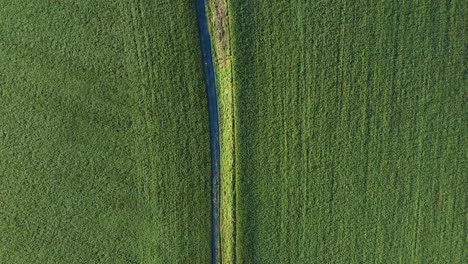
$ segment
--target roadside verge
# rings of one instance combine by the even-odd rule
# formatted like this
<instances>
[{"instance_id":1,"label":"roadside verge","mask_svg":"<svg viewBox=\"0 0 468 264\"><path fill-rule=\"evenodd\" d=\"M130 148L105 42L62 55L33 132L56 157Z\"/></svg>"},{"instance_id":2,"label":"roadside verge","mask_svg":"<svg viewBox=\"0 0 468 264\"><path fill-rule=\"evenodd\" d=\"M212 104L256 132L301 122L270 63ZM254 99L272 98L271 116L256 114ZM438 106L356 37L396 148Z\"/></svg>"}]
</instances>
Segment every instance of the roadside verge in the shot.
<instances>
[{"instance_id":1,"label":"roadside verge","mask_svg":"<svg viewBox=\"0 0 468 264\"><path fill-rule=\"evenodd\" d=\"M233 83L233 59L231 45L231 34L229 10L229 0L211 0L208 5L208 16L210 32L212 43L212 49L219 107L220 142L221 160L221 206L220 211L221 253L221 258L224 264L236 263L236 226L237 222L236 215L236 197L235 146L236 142L235 137L235 91Z\"/></svg>"}]
</instances>

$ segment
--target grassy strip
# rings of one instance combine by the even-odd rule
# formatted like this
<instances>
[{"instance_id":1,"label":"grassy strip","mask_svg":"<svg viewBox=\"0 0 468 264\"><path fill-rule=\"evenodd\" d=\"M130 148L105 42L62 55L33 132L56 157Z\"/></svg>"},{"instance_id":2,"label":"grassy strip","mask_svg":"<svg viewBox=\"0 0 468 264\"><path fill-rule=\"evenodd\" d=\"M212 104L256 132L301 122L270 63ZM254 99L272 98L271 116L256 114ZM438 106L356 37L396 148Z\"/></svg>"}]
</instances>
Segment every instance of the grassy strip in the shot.
<instances>
[{"instance_id":1,"label":"grassy strip","mask_svg":"<svg viewBox=\"0 0 468 264\"><path fill-rule=\"evenodd\" d=\"M235 132L234 122L235 118L234 105L234 91L232 71L232 54L230 40L229 11L228 0L215 0L208 3L210 31L213 46L214 62L215 66L220 120L221 165L221 251L223 263L233 263L235 260L235 235L236 229L235 224L236 220L235 211L235 172L234 168L235 164Z\"/></svg>"}]
</instances>

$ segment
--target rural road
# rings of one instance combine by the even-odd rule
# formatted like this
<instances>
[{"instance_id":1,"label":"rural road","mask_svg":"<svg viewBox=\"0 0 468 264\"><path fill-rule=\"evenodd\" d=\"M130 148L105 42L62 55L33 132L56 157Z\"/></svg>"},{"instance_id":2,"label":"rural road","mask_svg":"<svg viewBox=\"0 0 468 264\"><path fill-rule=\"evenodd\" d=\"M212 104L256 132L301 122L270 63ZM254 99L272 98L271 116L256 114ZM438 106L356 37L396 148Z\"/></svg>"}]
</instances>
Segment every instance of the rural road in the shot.
<instances>
[{"instance_id":1,"label":"rural road","mask_svg":"<svg viewBox=\"0 0 468 264\"><path fill-rule=\"evenodd\" d=\"M219 197L220 183L220 153L219 132L218 111L213 62L211 48L211 43L208 26L208 21L205 6L205 0L195 0L197 21L200 40L200 44L202 53L203 65L208 105L210 140L211 160L211 238L212 264L218 264L218 246L220 233L219 228L220 201Z\"/></svg>"}]
</instances>

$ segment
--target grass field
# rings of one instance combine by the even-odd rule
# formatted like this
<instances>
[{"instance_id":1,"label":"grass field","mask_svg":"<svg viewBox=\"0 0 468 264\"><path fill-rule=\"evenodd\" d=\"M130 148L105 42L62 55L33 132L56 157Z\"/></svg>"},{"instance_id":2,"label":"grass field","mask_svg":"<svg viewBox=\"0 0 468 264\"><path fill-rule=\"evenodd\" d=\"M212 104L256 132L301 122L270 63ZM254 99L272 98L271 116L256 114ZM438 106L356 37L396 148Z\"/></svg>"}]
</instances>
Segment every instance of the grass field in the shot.
<instances>
[{"instance_id":1,"label":"grass field","mask_svg":"<svg viewBox=\"0 0 468 264\"><path fill-rule=\"evenodd\" d=\"M209 140L205 92L193 1L156 1L142 0L120 1L0 1L0 263L210 263Z\"/></svg>"},{"instance_id":2,"label":"grass field","mask_svg":"<svg viewBox=\"0 0 468 264\"><path fill-rule=\"evenodd\" d=\"M465 263L467 241L467 210L466 145L466 83L467 4L462 1L276 1L255 0L251 1L230 1L231 40L234 82L219 89L234 85L234 143L236 206L236 263Z\"/></svg>"},{"instance_id":3,"label":"grass field","mask_svg":"<svg viewBox=\"0 0 468 264\"><path fill-rule=\"evenodd\" d=\"M464 1L342 0L325 1L209 0L207 4L218 90L221 154L221 202L219 255L224 263L392 263L466 263L468 240L468 179L466 175L467 118L466 103L468 40L466 35L468 6ZM210 160L208 116L194 0L56 1L0 0L0 264L33 263L211 263Z\"/></svg>"}]
</instances>

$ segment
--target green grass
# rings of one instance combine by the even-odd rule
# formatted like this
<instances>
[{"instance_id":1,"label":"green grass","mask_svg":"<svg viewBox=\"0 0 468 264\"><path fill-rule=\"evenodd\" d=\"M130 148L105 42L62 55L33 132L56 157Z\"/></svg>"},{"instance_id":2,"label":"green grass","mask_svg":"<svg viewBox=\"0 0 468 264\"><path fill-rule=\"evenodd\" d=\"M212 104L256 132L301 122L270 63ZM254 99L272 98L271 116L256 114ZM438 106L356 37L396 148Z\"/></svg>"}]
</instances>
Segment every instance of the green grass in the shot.
<instances>
[{"instance_id":1,"label":"green grass","mask_svg":"<svg viewBox=\"0 0 468 264\"><path fill-rule=\"evenodd\" d=\"M467 257L467 209L466 147L467 143L466 122L467 51L466 18L468 7L463 1L382 1L323 1L211 0L208 5L218 89L221 151L221 255L224 263L462 263ZM95 1L0 1L0 263L210 263L210 165L208 118L194 2L161 0Z\"/></svg>"},{"instance_id":2,"label":"green grass","mask_svg":"<svg viewBox=\"0 0 468 264\"><path fill-rule=\"evenodd\" d=\"M209 141L206 102L193 1L152 1L146 0L124 1L2 1L0 7L0 263L208 263L210 258Z\"/></svg>"},{"instance_id":3,"label":"green grass","mask_svg":"<svg viewBox=\"0 0 468 264\"><path fill-rule=\"evenodd\" d=\"M214 56L217 91L219 113L221 160L221 198L220 213L221 232L220 247L222 263L226 264L231 263L235 263L235 206L234 175L235 161L232 154L235 152L234 121L235 117L234 112L234 87L232 84L233 76L232 61L233 59L230 45L231 33L229 17L229 2L226 0L213 0L207 5L211 38Z\"/></svg>"},{"instance_id":4,"label":"green grass","mask_svg":"<svg viewBox=\"0 0 468 264\"><path fill-rule=\"evenodd\" d=\"M278 1L257 0L253 1L230 1L230 11L235 97L235 151L230 159L235 159L237 231L236 250L238 263L462 263L466 261L467 231L467 194L466 161L466 73L466 23L467 5L462 1Z\"/></svg>"}]
</instances>

